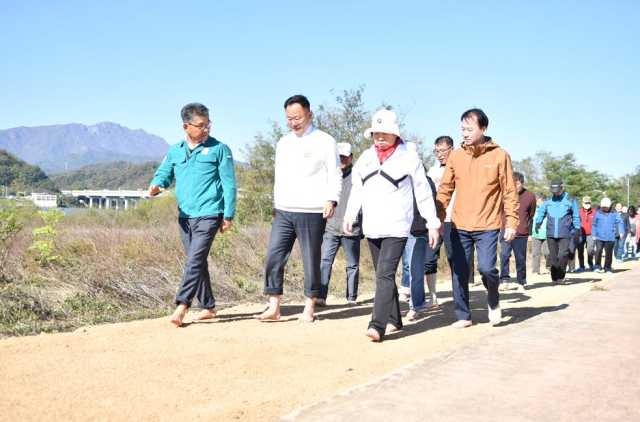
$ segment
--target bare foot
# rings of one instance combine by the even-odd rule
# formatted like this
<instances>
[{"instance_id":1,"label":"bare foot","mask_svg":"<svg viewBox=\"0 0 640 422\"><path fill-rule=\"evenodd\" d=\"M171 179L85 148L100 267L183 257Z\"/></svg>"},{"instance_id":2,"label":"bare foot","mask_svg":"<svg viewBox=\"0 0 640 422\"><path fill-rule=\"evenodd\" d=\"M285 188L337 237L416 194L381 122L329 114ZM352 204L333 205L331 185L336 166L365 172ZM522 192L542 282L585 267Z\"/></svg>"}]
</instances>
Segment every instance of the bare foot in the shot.
<instances>
[{"instance_id":1,"label":"bare foot","mask_svg":"<svg viewBox=\"0 0 640 422\"><path fill-rule=\"evenodd\" d=\"M473 324L471 320L458 320L458 321L452 324L451 323L451 327L456 328L465 328L469 327Z\"/></svg>"},{"instance_id":2,"label":"bare foot","mask_svg":"<svg viewBox=\"0 0 640 422\"><path fill-rule=\"evenodd\" d=\"M271 320L276 321L280 319L281 315L279 311L280 310L275 310L270 307L269 308L261 314L259 314L253 315L254 318L261 321L266 321Z\"/></svg>"},{"instance_id":3,"label":"bare foot","mask_svg":"<svg viewBox=\"0 0 640 422\"><path fill-rule=\"evenodd\" d=\"M380 335L375 329L371 328L369 328L365 333L365 335L374 341L380 341Z\"/></svg>"},{"instance_id":4,"label":"bare foot","mask_svg":"<svg viewBox=\"0 0 640 422\"><path fill-rule=\"evenodd\" d=\"M216 312L213 308L211 309L202 309L195 318L193 319L197 321L211 319L216 318L218 317Z\"/></svg>"},{"instance_id":5,"label":"bare foot","mask_svg":"<svg viewBox=\"0 0 640 422\"><path fill-rule=\"evenodd\" d=\"M185 315L187 309L186 305L181 303L176 309L172 315L170 319L170 322L177 326L181 326L183 323L183 319Z\"/></svg>"},{"instance_id":6,"label":"bare foot","mask_svg":"<svg viewBox=\"0 0 640 422\"><path fill-rule=\"evenodd\" d=\"M305 302L305 307L303 311L302 315L298 320L298 322L303 323L313 323L315 320L314 311L316 299L314 298L307 298Z\"/></svg>"},{"instance_id":7,"label":"bare foot","mask_svg":"<svg viewBox=\"0 0 640 422\"><path fill-rule=\"evenodd\" d=\"M391 324L387 324L386 328L385 329L385 334L387 334L395 332L400 330L400 329Z\"/></svg>"},{"instance_id":8,"label":"bare foot","mask_svg":"<svg viewBox=\"0 0 640 422\"><path fill-rule=\"evenodd\" d=\"M253 317L260 321L275 321L279 320L281 316L280 309L280 302L281 296L277 295L270 295L269 302L269 308L261 314L254 315Z\"/></svg>"}]
</instances>

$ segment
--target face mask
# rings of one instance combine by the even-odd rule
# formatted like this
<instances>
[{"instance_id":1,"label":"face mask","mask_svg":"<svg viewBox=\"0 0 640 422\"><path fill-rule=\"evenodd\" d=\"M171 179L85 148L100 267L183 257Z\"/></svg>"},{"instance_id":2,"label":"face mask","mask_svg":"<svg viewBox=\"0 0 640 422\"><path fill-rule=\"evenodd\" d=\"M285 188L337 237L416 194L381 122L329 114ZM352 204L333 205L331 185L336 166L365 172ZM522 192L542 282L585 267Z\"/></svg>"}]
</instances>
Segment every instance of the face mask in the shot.
<instances>
[{"instance_id":1,"label":"face mask","mask_svg":"<svg viewBox=\"0 0 640 422\"><path fill-rule=\"evenodd\" d=\"M589 204L585 204L583 205L584 209L588 210L591 209L591 205Z\"/></svg>"}]
</instances>

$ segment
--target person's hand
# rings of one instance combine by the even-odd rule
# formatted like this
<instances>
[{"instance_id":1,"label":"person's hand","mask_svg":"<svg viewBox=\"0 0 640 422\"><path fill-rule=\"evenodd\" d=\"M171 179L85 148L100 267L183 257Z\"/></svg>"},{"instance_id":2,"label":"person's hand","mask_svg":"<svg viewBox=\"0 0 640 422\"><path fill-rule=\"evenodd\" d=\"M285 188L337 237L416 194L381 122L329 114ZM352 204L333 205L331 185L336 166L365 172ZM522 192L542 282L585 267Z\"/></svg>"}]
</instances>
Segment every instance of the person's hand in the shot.
<instances>
[{"instance_id":1,"label":"person's hand","mask_svg":"<svg viewBox=\"0 0 640 422\"><path fill-rule=\"evenodd\" d=\"M532 236L530 236L532 235L528 236L528 242L532 242Z\"/></svg>"},{"instance_id":2,"label":"person's hand","mask_svg":"<svg viewBox=\"0 0 640 422\"><path fill-rule=\"evenodd\" d=\"M221 224L219 229L220 233L223 233L232 227L233 223L231 220L229 220L223 219L222 224Z\"/></svg>"},{"instance_id":3,"label":"person's hand","mask_svg":"<svg viewBox=\"0 0 640 422\"><path fill-rule=\"evenodd\" d=\"M441 221L441 224L439 229L438 232L441 237L444 235L444 223L445 222Z\"/></svg>"},{"instance_id":4,"label":"person's hand","mask_svg":"<svg viewBox=\"0 0 640 422\"><path fill-rule=\"evenodd\" d=\"M597 240L595 236L592 236L592 238L595 242Z\"/></svg>"},{"instance_id":5,"label":"person's hand","mask_svg":"<svg viewBox=\"0 0 640 422\"><path fill-rule=\"evenodd\" d=\"M272 210L272 218L275 218L276 214L276 210L274 207Z\"/></svg>"},{"instance_id":6,"label":"person's hand","mask_svg":"<svg viewBox=\"0 0 640 422\"><path fill-rule=\"evenodd\" d=\"M432 249L436 249L435 248L438 243L440 237L439 230L438 231L434 230L429 230L428 235L429 233L429 245Z\"/></svg>"},{"instance_id":7,"label":"person's hand","mask_svg":"<svg viewBox=\"0 0 640 422\"><path fill-rule=\"evenodd\" d=\"M347 235L352 236L353 234L352 230L354 222L354 218L345 217L343 221L343 230Z\"/></svg>"},{"instance_id":8,"label":"person's hand","mask_svg":"<svg viewBox=\"0 0 640 422\"><path fill-rule=\"evenodd\" d=\"M506 228L504 234L504 239L506 242L510 242L514 239L516 234L516 230L511 228Z\"/></svg>"},{"instance_id":9,"label":"person's hand","mask_svg":"<svg viewBox=\"0 0 640 422\"><path fill-rule=\"evenodd\" d=\"M324 204L323 209L323 218L325 219L331 219L334 213L334 209L333 202L329 201L328 201Z\"/></svg>"},{"instance_id":10,"label":"person's hand","mask_svg":"<svg viewBox=\"0 0 640 422\"><path fill-rule=\"evenodd\" d=\"M619 236L621 239L625 237L625 235L624 234L620 234Z\"/></svg>"},{"instance_id":11,"label":"person's hand","mask_svg":"<svg viewBox=\"0 0 640 422\"><path fill-rule=\"evenodd\" d=\"M165 189L164 188L160 188L158 185L153 185L149 187L148 192L149 196L154 196L160 193L165 191Z\"/></svg>"},{"instance_id":12,"label":"person's hand","mask_svg":"<svg viewBox=\"0 0 640 422\"><path fill-rule=\"evenodd\" d=\"M579 235L578 238L578 243L582 243L583 237L582 239L582 235Z\"/></svg>"}]
</instances>

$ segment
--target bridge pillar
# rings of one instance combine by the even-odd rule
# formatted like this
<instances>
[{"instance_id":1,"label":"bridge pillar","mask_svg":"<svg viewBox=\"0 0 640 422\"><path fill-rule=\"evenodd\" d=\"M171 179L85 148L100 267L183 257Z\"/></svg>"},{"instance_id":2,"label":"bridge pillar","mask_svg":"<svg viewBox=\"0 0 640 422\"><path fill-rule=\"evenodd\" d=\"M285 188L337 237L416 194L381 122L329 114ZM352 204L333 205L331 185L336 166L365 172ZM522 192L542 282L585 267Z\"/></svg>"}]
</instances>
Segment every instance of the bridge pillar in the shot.
<instances>
[{"instance_id":1,"label":"bridge pillar","mask_svg":"<svg viewBox=\"0 0 640 422\"><path fill-rule=\"evenodd\" d=\"M124 198L124 209L127 210L128 208L129 201L128 198Z\"/></svg>"},{"instance_id":2,"label":"bridge pillar","mask_svg":"<svg viewBox=\"0 0 640 422\"><path fill-rule=\"evenodd\" d=\"M108 197L104 197L105 201L105 208L108 209L110 208L110 199Z\"/></svg>"},{"instance_id":3,"label":"bridge pillar","mask_svg":"<svg viewBox=\"0 0 640 422\"><path fill-rule=\"evenodd\" d=\"M93 208L93 197L90 196L89 199L89 208Z\"/></svg>"}]
</instances>

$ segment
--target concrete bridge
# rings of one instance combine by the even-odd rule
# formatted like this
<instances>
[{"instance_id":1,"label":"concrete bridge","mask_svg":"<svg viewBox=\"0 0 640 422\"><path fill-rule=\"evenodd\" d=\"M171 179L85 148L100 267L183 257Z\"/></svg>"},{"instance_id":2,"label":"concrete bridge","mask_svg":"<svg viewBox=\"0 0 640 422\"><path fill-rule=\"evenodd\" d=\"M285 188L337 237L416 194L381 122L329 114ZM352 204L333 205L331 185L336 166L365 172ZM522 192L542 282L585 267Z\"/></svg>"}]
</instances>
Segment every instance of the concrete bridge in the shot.
<instances>
[{"instance_id":1,"label":"concrete bridge","mask_svg":"<svg viewBox=\"0 0 640 422\"><path fill-rule=\"evenodd\" d=\"M141 200L149 198L148 191L139 189L137 190L110 190L104 189L102 190L72 190L62 191L62 195L69 195L77 198L87 204L89 208L97 207L109 209L113 206L117 211L121 206L126 210L132 202L136 206Z\"/></svg>"}]
</instances>

